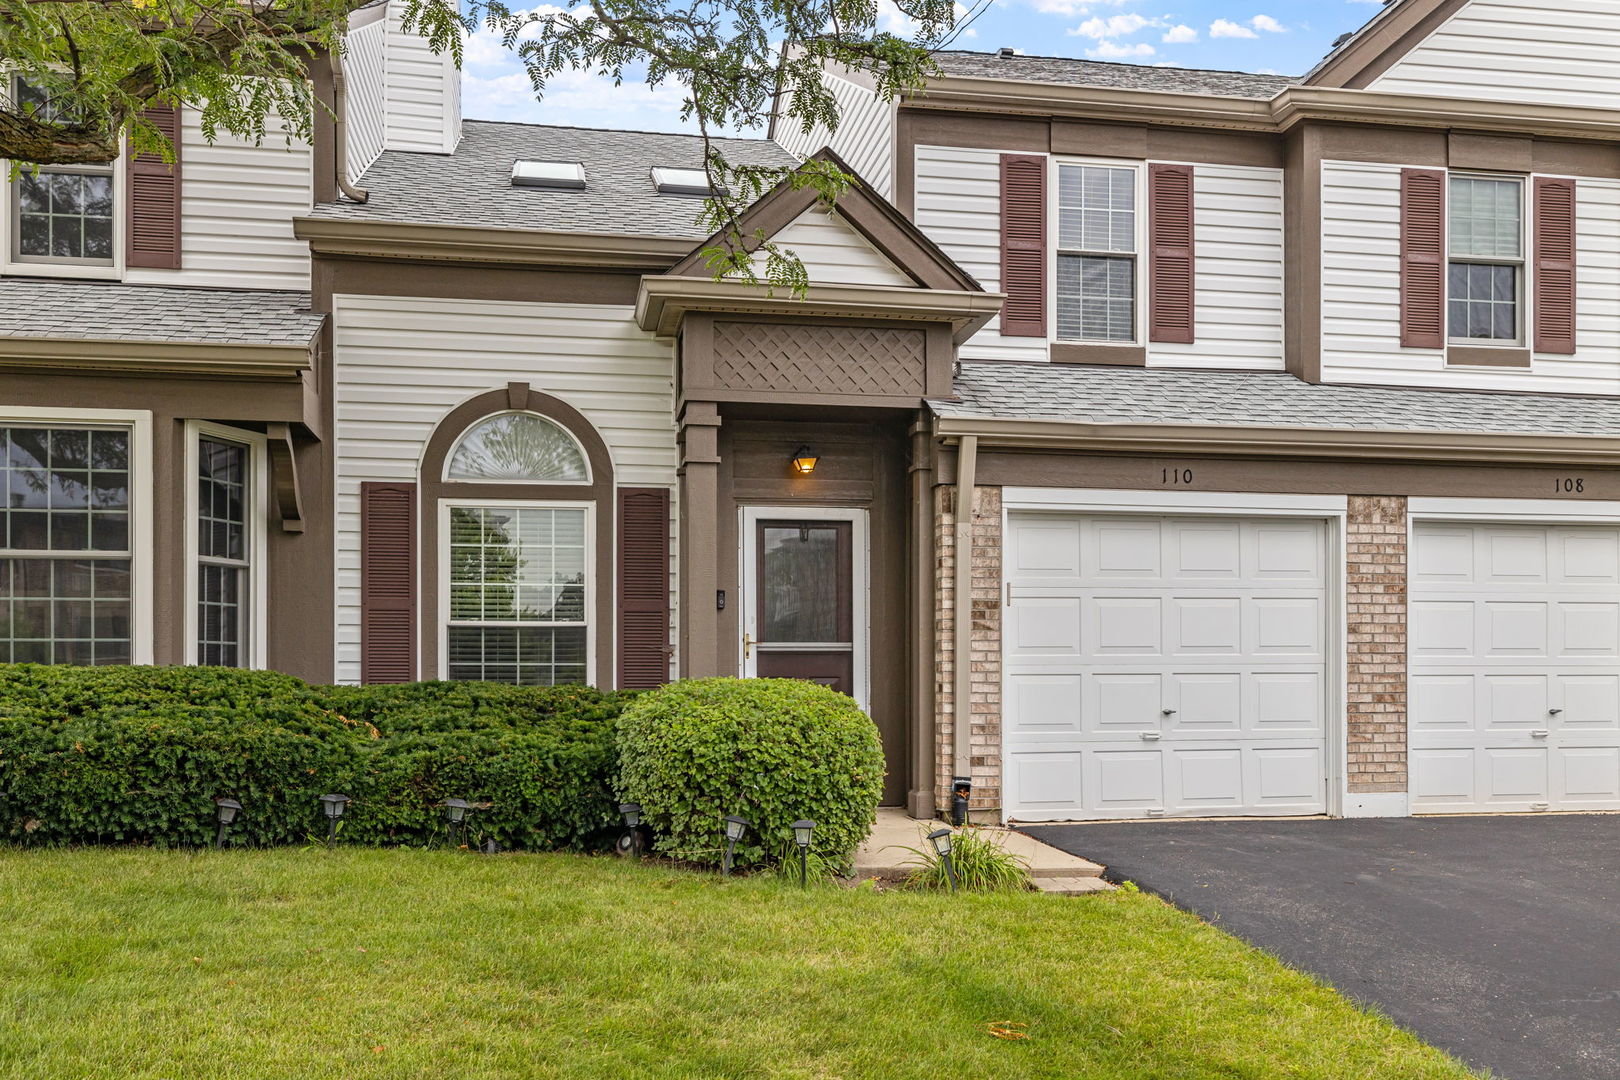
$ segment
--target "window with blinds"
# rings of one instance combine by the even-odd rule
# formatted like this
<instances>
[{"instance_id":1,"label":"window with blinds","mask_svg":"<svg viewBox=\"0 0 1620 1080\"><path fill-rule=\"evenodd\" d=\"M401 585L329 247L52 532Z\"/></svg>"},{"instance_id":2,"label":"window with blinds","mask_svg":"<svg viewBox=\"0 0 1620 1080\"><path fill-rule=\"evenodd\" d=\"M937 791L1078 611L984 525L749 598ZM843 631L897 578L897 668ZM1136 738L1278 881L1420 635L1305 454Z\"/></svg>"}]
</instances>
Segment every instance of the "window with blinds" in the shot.
<instances>
[{"instance_id":1,"label":"window with blinds","mask_svg":"<svg viewBox=\"0 0 1620 1080\"><path fill-rule=\"evenodd\" d=\"M1453 175L1449 187L1448 334L1453 342L1518 344L1523 338L1524 226L1523 183L1519 180Z\"/></svg>"},{"instance_id":2,"label":"window with blinds","mask_svg":"<svg viewBox=\"0 0 1620 1080\"><path fill-rule=\"evenodd\" d=\"M1056 323L1058 340L1123 343L1137 340L1137 280L1138 242L1137 169L1062 163L1058 169L1056 279Z\"/></svg>"}]
</instances>

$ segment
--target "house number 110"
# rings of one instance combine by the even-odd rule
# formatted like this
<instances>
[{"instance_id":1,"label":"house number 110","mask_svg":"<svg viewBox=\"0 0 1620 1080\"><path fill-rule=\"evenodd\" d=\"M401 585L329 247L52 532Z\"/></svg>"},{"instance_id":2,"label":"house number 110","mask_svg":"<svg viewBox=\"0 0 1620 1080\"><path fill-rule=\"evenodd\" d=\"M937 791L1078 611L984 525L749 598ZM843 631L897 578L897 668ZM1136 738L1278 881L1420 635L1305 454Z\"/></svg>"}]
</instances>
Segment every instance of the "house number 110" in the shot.
<instances>
[{"instance_id":1,"label":"house number 110","mask_svg":"<svg viewBox=\"0 0 1620 1080\"><path fill-rule=\"evenodd\" d=\"M1189 468L1164 468L1162 472L1162 484L1169 486L1180 486L1191 485L1194 480L1194 471Z\"/></svg>"}]
</instances>

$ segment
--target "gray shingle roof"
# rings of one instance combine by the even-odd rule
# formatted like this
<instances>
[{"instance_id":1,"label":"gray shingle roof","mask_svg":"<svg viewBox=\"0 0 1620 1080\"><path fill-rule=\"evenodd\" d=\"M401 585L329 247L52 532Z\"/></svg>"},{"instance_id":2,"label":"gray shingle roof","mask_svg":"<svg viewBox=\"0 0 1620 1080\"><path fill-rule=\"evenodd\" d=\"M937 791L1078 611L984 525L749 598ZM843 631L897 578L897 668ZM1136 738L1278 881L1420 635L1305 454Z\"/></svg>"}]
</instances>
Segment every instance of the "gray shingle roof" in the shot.
<instances>
[{"instance_id":1,"label":"gray shingle roof","mask_svg":"<svg viewBox=\"0 0 1620 1080\"><path fill-rule=\"evenodd\" d=\"M308 346L322 327L325 316L311 311L309 294L300 292L182 288L10 277L0 279L0 337L161 342L202 342L274 346Z\"/></svg>"},{"instance_id":2,"label":"gray shingle roof","mask_svg":"<svg viewBox=\"0 0 1620 1080\"><path fill-rule=\"evenodd\" d=\"M653 166L702 167L703 143L696 136L475 121L466 121L458 149L451 156L391 151L383 153L358 182L371 193L364 205L345 201L317 206L313 217L503 228L632 234L700 240L708 233L697 225L702 199L657 195L649 175ZM518 158L584 162L587 187L582 191L515 188L510 183L512 166ZM772 141L756 139L720 139L719 148L731 163L792 166L799 160Z\"/></svg>"},{"instance_id":3,"label":"gray shingle roof","mask_svg":"<svg viewBox=\"0 0 1620 1080\"><path fill-rule=\"evenodd\" d=\"M944 75L1040 82L1057 84L1262 99L1268 99L1300 81L1296 78L1252 73L1149 66L1078 59L945 50L933 57Z\"/></svg>"},{"instance_id":4,"label":"gray shingle roof","mask_svg":"<svg viewBox=\"0 0 1620 1080\"><path fill-rule=\"evenodd\" d=\"M960 401L931 400L930 407L941 417L1048 420L1098 424L1156 423L1351 429L1375 431L1420 431L1620 437L1620 400L1562 396L1310 384L1283 372L1220 372L998 362L964 362L955 382Z\"/></svg>"}]
</instances>

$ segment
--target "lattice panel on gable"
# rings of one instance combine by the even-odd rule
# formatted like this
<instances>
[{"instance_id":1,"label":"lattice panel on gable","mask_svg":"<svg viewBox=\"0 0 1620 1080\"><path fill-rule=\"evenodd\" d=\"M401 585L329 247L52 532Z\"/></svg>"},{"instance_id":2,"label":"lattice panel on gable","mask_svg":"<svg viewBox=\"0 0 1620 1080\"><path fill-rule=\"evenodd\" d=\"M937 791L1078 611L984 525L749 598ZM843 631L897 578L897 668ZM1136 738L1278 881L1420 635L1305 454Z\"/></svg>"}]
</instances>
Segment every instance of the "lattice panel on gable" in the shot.
<instances>
[{"instance_id":1,"label":"lattice panel on gable","mask_svg":"<svg viewBox=\"0 0 1620 1080\"><path fill-rule=\"evenodd\" d=\"M714 325L714 382L720 389L825 394L855 394L877 396L920 396L924 391L925 337L923 330L802 324L719 322Z\"/></svg>"}]
</instances>

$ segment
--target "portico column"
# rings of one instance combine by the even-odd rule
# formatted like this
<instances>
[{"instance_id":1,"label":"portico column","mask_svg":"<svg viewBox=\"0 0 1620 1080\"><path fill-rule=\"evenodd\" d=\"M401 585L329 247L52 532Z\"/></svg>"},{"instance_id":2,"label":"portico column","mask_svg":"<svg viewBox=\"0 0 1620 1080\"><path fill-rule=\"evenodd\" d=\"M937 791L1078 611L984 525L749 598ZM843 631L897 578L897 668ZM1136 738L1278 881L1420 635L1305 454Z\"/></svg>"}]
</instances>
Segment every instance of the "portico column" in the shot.
<instances>
[{"instance_id":1,"label":"portico column","mask_svg":"<svg viewBox=\"0 0 1620 1080\"><path fill-rule=\"evenodd\" d=\"M722 670L721 656L730 654L720 640L717 612L719 533L719 470L718 431L721 422L717 404L710 402L686 402L680 416L680 552L679 581L680 603L679 668L681 677L694 678L737 674L736 670Z\"/></svg>"}]
</instances>

